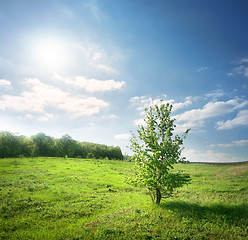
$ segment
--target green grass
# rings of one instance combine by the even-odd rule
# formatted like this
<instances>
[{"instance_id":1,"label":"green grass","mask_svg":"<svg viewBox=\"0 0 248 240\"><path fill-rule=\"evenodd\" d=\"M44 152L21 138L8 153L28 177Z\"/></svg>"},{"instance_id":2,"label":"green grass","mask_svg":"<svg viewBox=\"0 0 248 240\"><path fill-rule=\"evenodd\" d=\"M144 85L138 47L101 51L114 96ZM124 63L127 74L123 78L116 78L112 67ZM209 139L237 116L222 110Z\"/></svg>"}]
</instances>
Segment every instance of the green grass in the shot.
<instances>
[{"instance_id":1,"label":"green grass","mask_svg":"<svg viewBox=\"0 0 248 240\"><path fill-rule=\"evenodd\" d=\"M132 163L120 161L53 158L22 158L18 159L0 159L0 239L120 239L248 239L248 164L232 166L193 164L180 164L175 167L183 169L191 175L193 183L180 189L173 198L164 200L159 206L153 204L145 190L132 187L125 182L125 178L131 174Z\"/></svg>"}]
</instances>

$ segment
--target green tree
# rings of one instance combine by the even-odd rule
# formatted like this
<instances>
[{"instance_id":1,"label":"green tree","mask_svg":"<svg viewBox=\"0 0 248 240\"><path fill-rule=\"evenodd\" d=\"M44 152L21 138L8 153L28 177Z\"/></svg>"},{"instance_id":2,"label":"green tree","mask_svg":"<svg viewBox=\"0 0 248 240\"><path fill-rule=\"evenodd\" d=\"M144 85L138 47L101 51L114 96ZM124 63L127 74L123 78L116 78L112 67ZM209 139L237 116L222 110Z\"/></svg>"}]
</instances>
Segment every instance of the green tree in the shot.
<instances>
[{"instance_id":1,"label":"green tree","mask_svg":"<svg viewBox=\"0 0 248 240\"><path fill-rule=\"evenodd\" d=\"M4 132L0 132L0 158L5 157L12 157L27 156L31 156L33 153L34 144L32 140L24 136L18 136L12 133L7 131L2 131Z\"/></svg>"},{"instance_id":2,"label":"green tree","mask_svg":"<svg viewBox=\"0 0 248 240\"><path fill-rule=\"evenodd\" d=\"M19 141L16 135L12 134L13 133L6 131L2 131L4 132L0 132L0 156L1 158L6 157L16 157L19 155L20 151L20 146Z\"/></svg>"},{"instance_id":3,"label":"green tree","mask_svg":"<svg viewBox=\"0 0 248 240\"><path fill-rule=\"evenodd\" d=\"M120 147L109 146L108 149L108 157L111 159L116 159L123 160L123 157Z\"/></svg>"},{"instance_id":4,"label":"green tree","mask_svg":"<svg viewBox=\"0 0 248 240\"><path fill-rule=\"evenodd\" d=\"M32 156L34 155L35 144L33 140L32 139L22 135L23 136L18 136L19 145L20 151L19 155L22 156L27 156L25 157Z\"/></svg>"},{"instance_id":5,"label":"green tree","mask_svg":"<svg viewBox=\"0 0 248 240\"><path fill-rule=\"evenodd\" d=\"M59 156L78 157L85 157L86 153L84 146L83 146L77 141L67 134L66 134L61 137L61 138L56 140L55 142L57 154Z\"/></svg>"},{"instance_id":6,"label":"green tree","mask_svg":"<svg viewBox=\"0 0 248 240\"><path fill-rule=\"evenodd\" d=\"M67 156L71 157L74 156L74 146L76 142L72 137L67 134L66 134L62 136L60 140L61 148L62 148L62 152L63 156Z\"/></svg>"},{"instance_id":7,"label":"green tree","mask_svg":"<svg viewBox=\"0 0 248 240\"><path fill-rule=\"evenodd\" d=\"M55 155L54 147L55 145L55 141L52 137L48 136L43 133L39 133L31 137L35 145L35 156L46 156L51 157Z\"/></svg>"},{"instance_id":8,"label":"green tree","mask_svg":"<svg viewBox=\"0 0 248 240\"><path fill-rule=\"evenodd\" d=\"M170 197L176 189L190 182L190 176L182 171L176 172L172 171L174 163L185 161L185 158L181 157L181 153L183 149L181 146L189 130L185 131L181 137L177 135L173 136L173 131L176 126L174 123L175 119L172 119L170 115L173 106L169 104L163 104L162 99L160 104L145 109L146 116L144 125L138 126L138 138L133 133L131 140L131 149L134 153L133 157L135 164L135 176L129 181L133 184L142 186L148 189L153 202L159 204L162 198Z\"/></svg>"}]
</instances>

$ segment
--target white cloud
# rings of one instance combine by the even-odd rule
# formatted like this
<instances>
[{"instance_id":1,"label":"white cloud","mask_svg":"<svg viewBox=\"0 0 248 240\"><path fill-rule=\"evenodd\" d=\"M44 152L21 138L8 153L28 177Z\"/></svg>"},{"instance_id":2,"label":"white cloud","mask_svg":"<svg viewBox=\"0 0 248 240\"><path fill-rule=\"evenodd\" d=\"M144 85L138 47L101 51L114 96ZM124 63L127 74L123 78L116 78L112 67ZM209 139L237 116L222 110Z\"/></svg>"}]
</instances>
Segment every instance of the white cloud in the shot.
<instances>
[{"instance_id":1,"label":"white cloud","mask_svg":"<svg viewBox=\"0 0 248 240\"><path fill-rule=\"evenodd\" d=\"M209 147L228 147L243 146L248 146L248 140L239 140L237 141L232 141L232 143L222 144L213 144L207 146Z\"/></svg>"},{"instance_id":2,"label":"white cloud","mask_svg":"<svg viewBox=\"0 0 248 240\"><path fill-rule=\"evenodd\" d=\"M120 117L114 114L109 114L107 115L103 115L97 118L106 119L116 119Z\"/></svg>"},{"instance_id":3,"label":"white cloud","mask_svg":"<svg viewBox=\"0 0 248 240\"><path fill-rule=\"evenodd\" d=\"M235 110L235 106L236 108L239 104L239 102L237 100L233 99L226 102L210 102L205 105L204 106L202 109L194 109L185 112L176 116L177 121L197 121L204 120L208 118L220 116L231 112Z\"/></svg>"},{"instance_id":4,"label":"white cloud","mask_svg":"<svg viewBox=\"0 0 248 240\"><path fill-rule=\"evenodd\" d=\"M173 99L163 99L164 98L167 96L165 95L164 94L163 98L159 98L154 99L150 97L144 96L136 96L131 98L130 101L130 102L136 106L138 111L141 112L143 112L145 108L147 108L151 106L159 105L161 104L161 99L162 99L164 100L162 102L164 104L168 103L173 105L172 112L174 112L180 109L182 109L192 104L191 97L187 97L184 102L175 102L175 100Z\"/></svg>"},{"instance_id":5,"label":"white cloud","mask_svg":"<svg viewBox=\"0 0 248 240\"><path fill-rule=\"evenodd\" d=\"M217 129L219 130L223 130L230 129L241 126L244 126L248 127L248 110L241 110L234 119L225 121L221 121L217 122Z\"/></svg>"},{"instance_id":6,"label":"white cloud","mask_svg":"<svg viewBox=\"0 0 248 240\"><path fill-rule=\"evenodd\" d=\"M213 147L231 147L235 145L231 143L227 143L229 144L213 144L207 146L212 148Z\"/></svg>"},{"instance_id":7,"label":"white cloud","mask_svg":"<svg viewBox=\"0 0 248 240\"><path fill-rule=\"evenodd\" d=\"M176 122L176 127L174 131L177 134L185 132L188 129L192 129L202 127L204 125L204 121L188 121L188 122L181 124L180 124Z\"/></svg>"},{"instance_id":8,"label":"white cloud","mask_svg":"<svg viewBox=\"0 0 248 240\"><path fill-rule=\"evenodd\" d=\"M90 79L86 77L80 76L79 76L72 78L65 78L58 75L54 75L56 79L64 81L67 84L73 86L73 87L82 88L89 92L100 92L111 91L115 90L120 89L125 86L126 83L123 81L105 80Z\"/></svg>"},{"instance_id":9,"label":"white cloud","mask_svg":"<svg viewBox=\"0 0 248 240\"><path fill-rule=\"evenodd\" d=\"M69 92L66 92L57 87L47 84L41 82L39 79L35 78L27 78L26 80L25 78L25 83L30 87L32 91L30 92L23 92L22 95L27 98L33 99L33 100L37 99L42 102L45 103L57 103L65 101L65 99L67 99L70 94Z\"/></svg>"},{"instance_id":10,"label":"white cloud","mask_svg":"<svg viewBox=\"0 0 248 240\"><path fill-rule=\"evenodd\" d=\"M197 69L198 72L202 72L208 70L210 68L206 66L203 67L201 67Z\"/></svg>"},{"instance_id":11,"label":"white cloud","mask_svg":"<svg viewBox=\"0 0 248 240\"><path fill-rule=\"evenodd\" d=\"M238 74L242 74L245 68L245 66L243 65L239 65L241 66L236 67L233 69L234 73Z\"/></svg>"},{"instance_id":12,"label":"white cloud","mask_svg":"<svg viewBox=\"0 0 248 240\"><path fill-rule=\"evenodd\" d=\"M192 101L190 99L186 99L184 102L176 103L172 102L173 106L172 111L176 111L180 109L183 109L188 106L192 104Z\"/></svg>"},{"instance_id":13,"label":"white cloud","mask_svg":"<svg viewBox=\"0 0 248 240\"><path fill-rule=\"evenodd\" d=\"M25 79L25 84L27 84L31 89L31 91L26 91L21 93L21 96L17 96L7 95L2 96L2 100L0 100L1 110L9 110L17 112L23 112L44 113L45 112L44 107L45 105L54 103L65 100L65 99L68 95L68 93L64 93L58 88L43 83L38 80L39 79L33 78L27 78L29 79Z\"/></svg>"},{"instance_id":14,"label":"white cloud","mask_svg":"<svg viewBox=\"0 0 248 240\"><path fill-rule=\"evenodd\" d=\"M240 60L240 64L247 63L248 63L248 58L244 58Z\"/></svg>"},{"instance_id":15,"label":"white cloud","mask_svg":"<svg viewBox=\"0 0 248 240\"><path fill-rule=\"evenodd\" d=\"M226 74L229 76L233 76L235 74L242 75L246 77L248 77L248 58L244 58L242 59L237 62L234 63L237 65L236 67L231 70L233 71Z\"/></svg>"},{"instance_id":16,"label":"white cloud","mask_svg":"<svg viewBox=\"0 0 248 240\"><path fill-rule=\"evenodd\" d=\"M247 77L248 77L248 68L247 66L244 70L244 76Z\"/></svg>"},{"instance_id":17,"label":"white cloud","mask_svg":"<svg viewBox=\"0 0 248 240\"><path fill-rule=\"evenodd\" d=\"M203 127L206 119L208 119L223 116L225 115L241 109L248 105L248 101L238 97L225 101L216 101L216 99L226 94L222 90L217 90L210 93L205 94L206 98L201 97L201 100L206 100L209 98L213 99L213 101L208 102L201 108L196 109L192 109L176 115L171 116L176 119L176 124L175 133L180 133L185 132L189 127L194 131L203 131L199 129ZM149 97L145 96L137 96L130 99L130 102L135 106L138 111L140 115L144 116L144 108L157 104L160 105L160 99L153 99ZM197 97L188 97L182 102L177 102L173 99L167 100L163 100L163 103L169 103L173 105L173 112L181 109L182 110L189 106L193 104L193 102L199 101ZM133 121L133 125L145 125L144 118L138 118ZM242 124L248 125L245 121L246 117L244 112L237 120L242 121ZM224 128L224 122L218 122L218 129ZM228 121L227 125L231 123ZM163 96L164 99L167 96Z\"/></svg>"},{"instance_id":18,"label":"white cloud","mask_svg":"<svg viewBox=\"0 0 248 240\"><path fill-rule=\"evenodd\" d=\"M133 121L133 124L136 126L141 125L145 126L146 124L144 120L144 118L139 118L141 119L137 119Z\"/></svg>"},{"instance_id":19,"label":"white cloud","mask_svg":"<svg viewBox=\"0 0 248 240\"><path fill-rule=\"evenodd\" d=\"M61 103L58 104L58 108L72 113L74 117L85 116L91 116L99 113L101 108L109 106L109 103L106 102L100 99L98 99L94 97L81 97L77 96L75 97L71 97L67 98L65 102Z\"/></svg>"},{"instance_id":20,"label":"white cloud","mask_svg":"<svg viewBox=\"0 0 248 240\"><path fill-rule=\"evenodd\" d=\"M139 114L143 116L145 115L144 109L155 105L160 105L161 103L161 98L154 99L150 97L144 96L135 96L130 99L130 101L137 109ZM181 109L183 109L192 104L192 97L186 97L184 101L185 102L177 102L173 99L164 99L162 102L163 103L165 104L168 103L173 105L172 112L175 112ZM184 124L182 125L177 125L177 127L175 130L176 133L183 132L190 127L185 126L188 124ZM133 122L133 124L137 126L140 125L145 125L144 116L143 118L135 119ZM166 98L166 95L163 95L163 98ZM189 126L192 127L192 124Z\"/></svg>"},{"instance_id":21,"label":"white cloud","mask_svg":"<svg viewBox=\"0 0 248 240\"><path fill-rule=\"evenodd\" d=\"M39 100L22 96L18 96L4 95L0 101L0 110L6 111L21 112L28 112L39 113L44 112L43 103L39 102Z\"/></svg>"},{"instance_id":22,"label":"white cloud","mask_svg":"<svg viewBox=\"0 0 248 240\"><path fill-rule=\"evenodd\" d=\"M52 109L53 113L57 110L63 110L69 113L72 113L72 117L87 116L91 116L99 113L102 108L109 106L109 103L102 100L94 97L78 96L71 96L70 93L59 88L48 84L42 83L39 79L35 78L27 78L24 82L30 89L29 91L25 91L20 94L20 96L4 95L0 98L0 110L5 111L10 111L20 113L25 113L26 118L32 119L36 116L39 121L47 121L54 118L54 114L50 113L48 109Z\"/></svg>"},{"instance_id":23,"label":"white cloud","mask_svg":"<svg viewBox=\"0 0 248 240\"><path fill-rule=\"evenodd\" d=\"M239 101L241 102L235 107L235 111L237 109L241 109L248 105L248 100L244 100L241 98L237 98L238 102Z\"/></svg>"},{"instance_id":24,"label":"white cloud","mask_svg":"<svg viewBox=\"0 0 248 240\"><path fill-rule=\"evenodd\" d=\"M102 50L96 49L95 52L93 52L89 58L90 59L89 64L93 67L97 69L102 70L108 73L113 74L118 74L118 71L111 66L110 67L111 62L106 52Z\"/></svg>"},{"instance_id":25,"label":"white cloud","mask_svg":"<svg viewBox=\"0 0 248 240\"><path fill-rule=\"evenodd\" d=\"M34 119L34 116L31 114L27 114L24 116L28 119Z\"/></svg>"},{"instance_id":26,"label":"white cloud","mask_svg":"<svg viewBox=\"0 0 248 240\"><path fill-rule=\"evenodd\" d=\"M113 73L117 71L112 68L112 67L102 64L97 64L96 66L98 69L105 70L106 72Z\"/></svg>"},{"instance_id":27,"label":"white cloud","mask_svg":"<svg viewBox=\"0 0 248 240\"><path fill-rule=\"evenodd\" d=\"M225 115L226 114L230 113L238 109L240 109L247 105L248 105L248 101L246 100L240 99L236 98L238 99L232 99L225 102L224 101L214 102L208 102L208 103L204 105L202 109L193 109L185 112L181 114L175 115L177 127L176 130L177 133L184 132L186 129L191 128L198 128L204 126L204 121L207 119ZM224 122L218 122L219 129L221 129L220 126L222 126Z\"/></svg>"},{"instance_id":28,"label":"white cloud","mask_svg":"<svg viewBox=\"0 0 248 240\"><path fill-rule=\"evenodd\" d=\"M206 97L210 98L219 99L217 98L221 97L225 95L225 93L222 89L219 89L215 90L209 93L205 94Z\"/></svg>"},{"instance_id":29,"label":"white cloud","mask_svg":"<svg viewBox=\"0 0 248 240\"><path fill-rule=\"evenodd\" d=\"M159 105L161 104L161 100L162 98L158 98L154 99L150 97L144 96L135 96L130 99L130 101L136 108L139 114L143 116L145 115L144 109L149 107L152 106ZM191 97L187 97L184 102L175 102L175 100L173 99L164 99L162 102L163 103L165 104L168 103L173 105L172 112L176 112L177 110L182 109L192 104ZM145 125L145 123L144 118L138 118L140 119L135 119L133 122L133 124L137 126L140 125ZM163 95L163 98L167 98L166 97L166 95Z\"/></svg>"},{"instance_id":30,"label":"white cloud","mask_svg":"<svg viewBox=\"0 0 248 240\"><path fill-rule=\"evenodd\" d=\"M248 140L241 140L237 141L233 141L233 143L237 146L248 146Z\"/></svg>"},{"instance_id":31,"label":"white cloud","mask_svg":"<svg viewBox=\"0 0 248 240\"><path fill-rule=\"evenodd\" d=\"M245 160L240 158L235 157L228 153L224 152L216 152L209 150L203 155L205 155L208 162L233 162L240 161Z\"/></svg>"},{"instance_id":32,"label":"white cloud","mask_svg":"<svg viewBox=\"0 0 248 240\"><path fill-rule=\"evenodd\" d=\"M79 52L81 61L82 61L85 68L85 70L93 72L98 71L103 71L109 74L118 74L118 70L113 67L114 63L116 63L121 57L120 51L115 47L111 45L111 48L105 49L98 45L91 42L85 41L79 44L77 43L72 46Z\"/></svg>"},{"instance_id":33,"label":"white cloud","mask_svg":"<svg viewBox=\"0 0 248 240\"><path fill-rule=\"evenodd\" d=\"M11 86L11 82L5 79L0 79L0 87L9 86Z\"/></svg>"},{"instance_id":34,"label":"white cloud","mask_svg":"<svg viewBox=\"0 0 248 240\"><path fill-rule=\"evenodd\" d=\"M234 73L230 72L226 73L226 75L230 77L234 75Z\"/></svg>"},{"instance_id":35,"label":"white cloud","mask_svg":"<svg viewBox=\"0 0 248 240\"><path fill-rule=\"evenodd\" d=\"M54 114L45 113L44 115L38 117L38 121L42 122L46 122L54 118Z\"/></svg>"},{"instance_id":36,"label":"white cloud","mask_svg":"<svg viewBox=\"0 0 248 240\"><path fill-rule=\"evenodd\" d=\"M114 138L118 140L123 140L124 139L125 140L130 138L130 134L117 134L117 136L116 134Z\"/></svg>"},{"instance_id":37,"label":"white cloud","mask_svg":"<svg viewBox=\"0 0 248 240\"><path fill-rule=\"evenodd\" d=\"M101 59L102 58L102 54L99 52L95 52L92 57L92 61L96 62L97 61Z\"/></svg>"},{"instance_id":38,"label":"white cloud","mask_svg":"<svg viewBox=\"0 0 248 240\"><path fill-rule=\"evenodd\" d=\"M134 96L136 97L132 97L130 100L131 103L136 106L138 111L142 111L149 106L149 99L152 99L147 97L148 96Z\"/></svg>"},{"instance_id":39,"label":"white cloud","mask_svg":"<svg viewBox=\"0 0 248 240\"><path fill-rule=\"evenodd\" d=\"M248 159L237 157L225 152L216 152L209 150L205 152L197 151L193 149L189 149L191 150L187 150L183 151L183 156L185 156L188 161L193 162L223 162L221 163L228 162L238 162L245 161Z\"/></svg>"},{"instance_id":40,"label":"white cloud","mask_svg":"<svg viewBox=\"0 0 248 240\"><path fill-rule=\"evenodd\" d=\"M16 112L39 113L45 113L45 106L50 106L64 101L68 98L69 94L68 92L65 92L58 88L51 85L46 84L42 83L39 79L35 78L27 78L24 82L32 91L26 91L22 92L20 96L5 95L4 94L0 100L0 109L7 111L7 110Z\"/></svg>"}]
</instances>

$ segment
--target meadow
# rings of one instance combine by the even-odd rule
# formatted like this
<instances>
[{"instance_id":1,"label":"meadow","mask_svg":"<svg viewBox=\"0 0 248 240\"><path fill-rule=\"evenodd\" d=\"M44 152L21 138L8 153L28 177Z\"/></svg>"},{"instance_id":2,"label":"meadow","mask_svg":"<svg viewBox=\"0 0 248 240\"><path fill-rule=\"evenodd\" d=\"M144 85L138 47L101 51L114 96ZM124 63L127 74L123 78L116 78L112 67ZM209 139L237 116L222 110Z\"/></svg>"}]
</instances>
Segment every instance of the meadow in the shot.
<instances>
[{"instance_id":1,"label":"meadow","mask_svg":"<svg viewBox=\"0 0 248 240\"><path fill-rule=\"evenodd\" d=\"M145 189L130 186L125 180L132 174L132 162L112 160L95 160L64 158L41 158L24 158L0 159L0 239L72 239L76 240L83 239L232 239L248 239L248 164L238 165L177 164L175 168L183 169L191 175L192 180L191 184L179 189L172 198L162 200L160 205L153 204Z\"/></svg>"}]
</instances>

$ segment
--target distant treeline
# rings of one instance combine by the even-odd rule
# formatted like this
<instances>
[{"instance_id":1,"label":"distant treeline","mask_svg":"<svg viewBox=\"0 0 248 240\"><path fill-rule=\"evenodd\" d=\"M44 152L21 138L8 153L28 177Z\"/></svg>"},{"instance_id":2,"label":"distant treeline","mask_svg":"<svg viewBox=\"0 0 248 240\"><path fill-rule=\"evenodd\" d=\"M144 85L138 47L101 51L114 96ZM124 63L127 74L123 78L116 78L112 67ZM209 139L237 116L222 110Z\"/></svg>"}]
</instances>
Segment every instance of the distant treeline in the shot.
<instances>
[{"instance_id":1,"label":"distant treeline","mask_svg":"<svg viewBox=\"0 0 248 240\"><path fill-rule=\"evenodd\" d=\"M11 157L33 157L37 156L54 157L72 157L91 158L102 159L106 158L111 159L118 159L122 160L123 156L120 147L107 146L102 144L98 144L86 142L79 142L75 140L67 134L58 139L48 136L43 133L39 133L33 136L29 137L16 135L10 132L6 131L2 131L0 134L0 158Z\"/></svg>"}]
</instances>

